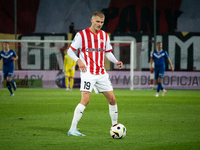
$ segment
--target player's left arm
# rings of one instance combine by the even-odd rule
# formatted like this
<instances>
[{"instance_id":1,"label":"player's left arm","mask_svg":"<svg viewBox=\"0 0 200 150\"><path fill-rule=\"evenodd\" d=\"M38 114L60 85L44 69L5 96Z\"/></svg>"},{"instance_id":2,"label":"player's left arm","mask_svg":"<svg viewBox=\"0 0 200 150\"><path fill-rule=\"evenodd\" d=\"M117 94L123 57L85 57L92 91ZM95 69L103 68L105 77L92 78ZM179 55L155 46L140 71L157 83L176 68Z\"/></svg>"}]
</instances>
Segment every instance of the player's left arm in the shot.
<instances>
[{"instance_id":1,"label":"player's left arm","mask_svg":"<svg viewBox=\"0 0 200 150\"><path fill-rule=\"evenodd\" d=\"M14 61L18 59L18 56L14 56L16 57L12 57L13 62Z\"/></svg>"},{"instance_id":2,"label":"player's left arm","mask_svg":"<svg viewBox=\"0 0 200 150\"><path fill-rule=\"evenodd\" d=\"M122 69L123 65L123 62L122 61L118 61L115 57L111 52L109 52L105 53L105 54L108 59L109 60L117 65L119 69Z\"/></svg>"},{"instance_id":3,"label":"player's left arm","mask_svg":"<svg viewBox=\"0 0 200 150\"><path fill-rule=\"evenodd\" d=\"M170 59L167 52L165 50L165 57L170 65L172 73L174 70L174 69Z\"/></svg>"},{"instance_id":4,"label":"player's left arm","mask_svg":"<svg viewBox=\"0 0 200 150\"><path fill-rule=\"evenodd\" d=\"M10 58L14 61L18 59L18 56L14 50L12 50L13 52L14 53L12 58Z\"/></svg>"},{"instance_id":5,"label":"player's left arm","mask_svg":"<svg viewBox=\"0 0 200 150\"><path fill-rule=\"evenodd\" d=\"M172 65L171 60L168 58L167 60L171 67L171 70L173 73L174 69Z\"/></svg>"},{"instance_id":6,"label":"player's left arm","mask_svg":"<svg viewBox=\"0 0 200 150\"><path fill-rule=\"evenodd\" d=\"M109 60L117 65L119 69L122 69L123 65L123 62L122 61L118 61L115 57L111 52L113 48L112 47L110 42L110 38L109 37L107 33L107 35L106 50L105 54L106 56Z\"/></svg>"}]
</instances>

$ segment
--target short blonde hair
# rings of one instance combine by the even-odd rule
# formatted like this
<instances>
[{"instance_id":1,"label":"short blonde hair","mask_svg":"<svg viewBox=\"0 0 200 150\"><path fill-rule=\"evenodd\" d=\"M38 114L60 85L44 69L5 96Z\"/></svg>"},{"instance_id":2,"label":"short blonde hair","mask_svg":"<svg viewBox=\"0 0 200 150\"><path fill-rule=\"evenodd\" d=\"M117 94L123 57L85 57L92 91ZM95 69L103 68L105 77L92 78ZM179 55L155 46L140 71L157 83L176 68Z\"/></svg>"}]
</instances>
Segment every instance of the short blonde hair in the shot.
<instances>
[{"instance_id":1,"label":"short blonde hair","mask_svg":"<svg viewBox=\"0 0 200 150\"><path fill-rule=\"evenodd\" d=\"M92 17L96 17L97 16L101 18L105 18L105 14L104 16L103 12L97 11L93 13Z\"/></svg>"}]
</instances>

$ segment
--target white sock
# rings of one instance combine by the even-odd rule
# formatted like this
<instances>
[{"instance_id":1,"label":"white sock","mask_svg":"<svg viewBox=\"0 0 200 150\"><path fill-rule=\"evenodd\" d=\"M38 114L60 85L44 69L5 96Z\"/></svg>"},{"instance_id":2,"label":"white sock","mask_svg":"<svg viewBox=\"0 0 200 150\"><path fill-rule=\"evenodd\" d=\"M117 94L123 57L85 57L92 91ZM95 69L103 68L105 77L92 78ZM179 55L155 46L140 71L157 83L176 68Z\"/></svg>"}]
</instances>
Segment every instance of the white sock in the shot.
<instances>
[{"instance_id":1,"label":"white sock","mask_svg":"<svg viewBox=\"0 0 200 150\"><path fill-rule=\"evenodd\" d=\"M78 121L80 120L83 114L83 112L86 107L83 105L79 103L76 107L74 113L73 119L72 122L70 129L71 130L73 130L77 128Z\"/></svg>"},{"instance_id":2,"label":"white sock","mask_svg":"<svg viewBox=\"0 0 200 150\"><path fill-rule=\"evenodd\" d=\"M117 104L113 105L110 105L109 103L109 111L112 123L112 125L114 125L118 123L118 111Z\"/></svg>"}]
</instances>

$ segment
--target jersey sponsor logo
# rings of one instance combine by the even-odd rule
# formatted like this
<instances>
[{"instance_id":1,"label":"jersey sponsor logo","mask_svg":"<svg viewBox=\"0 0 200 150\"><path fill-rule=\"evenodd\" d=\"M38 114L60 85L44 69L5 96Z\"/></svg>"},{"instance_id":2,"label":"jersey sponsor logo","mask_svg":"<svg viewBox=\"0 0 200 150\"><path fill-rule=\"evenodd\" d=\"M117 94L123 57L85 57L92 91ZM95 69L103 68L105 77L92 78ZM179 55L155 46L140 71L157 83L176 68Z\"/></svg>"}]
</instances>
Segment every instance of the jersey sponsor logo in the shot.
<instances>
[{"instance_id":1,"label":"jersey sponsor logo","mask_svg":"<svg viewBox=\"0 0 200 150\"><path fill-rule=\"evenodd\" d=\"M161 58L159 57L165 56L165 53L163 53L159 55L158 55L154 53L154 56L157 58Z\"/></svg>"},{"instance_id":2,"label":"jersey sponsor logo","mask_svg":"<svg viewBox=\"0 0 200 150\"><path fill-rule=\"evenodd\" d=\"M105 49L101 48L88 48L87 47L86 52L105 52Z\"/></svg>"}]
</instances>

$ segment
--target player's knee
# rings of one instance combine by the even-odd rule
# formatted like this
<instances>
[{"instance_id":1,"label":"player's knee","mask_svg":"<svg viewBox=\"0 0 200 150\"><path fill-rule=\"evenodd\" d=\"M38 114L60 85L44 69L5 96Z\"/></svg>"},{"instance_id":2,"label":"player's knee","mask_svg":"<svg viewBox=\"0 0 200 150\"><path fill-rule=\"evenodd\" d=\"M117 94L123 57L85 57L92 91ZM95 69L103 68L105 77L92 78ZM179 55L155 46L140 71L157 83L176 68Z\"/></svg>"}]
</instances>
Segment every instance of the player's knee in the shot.
<instances>
[{"instance_id":1,"label":"player's knee","mask_svg":"<svg viewBox=\"0 0 200 150\"><path fill-rule=\"evenodd\" d=\"M161 83L162 82L162 78L159 78L158 81L158 83Z\"/></svg>"},{"instance_id":2,"label":"player's knee","mask_svg":"<svg viewBox=\"0 0 200 150\"><path fill-rule=\"evenodd\" d=\"M79 102L85 106L87 106L90 100L90 94L92 93L88 92L82 92L82 95L81 102Z\"/></svg>"},{"instance_id":3,"label":"player's knee","mask_svg":"<svg viewBox=\"0 0 200 150\"><path fill-rule=\"evenodd\" d=\"M116 100L114 95L108 100L110 105L115 105L116 104Z\"/></svg>"},{"instance_id":4,"label":"player's knee","mask_svg":"<svg viewBox=\"0 0 200 150\"><path fill-rule=\"evenodd\" d=\"M158 80L155 80L155 83L158 84Z\"/></svg>"},{"instance_id":5,"label":"player's knee","mask_svg":"<svg viewBox=\"0 0 200 150\"><path fill-rule=\"evenodd\" d=\"M8 78L7 77L6 82L11 82L12 78Z\"/></svg>"},{"instance_id":6,"label":"player's knee","mask_svg":"<svg viewBox=\"0 0 200 150\"><path fill-rule=\"evenodd\" d=\"M85 106L87 106L89 102L89 99L81 99L81 102L79 102Z\"/></svg>"}]
</instances>

